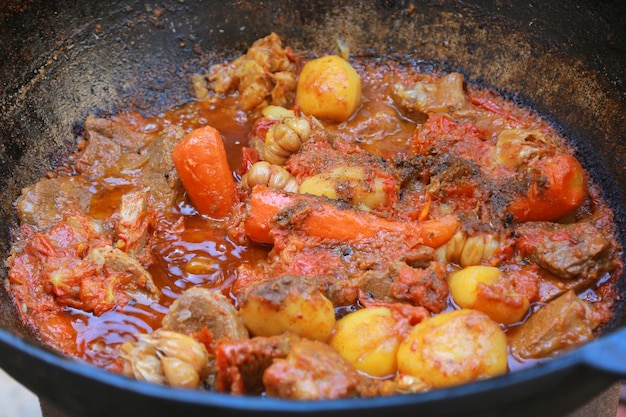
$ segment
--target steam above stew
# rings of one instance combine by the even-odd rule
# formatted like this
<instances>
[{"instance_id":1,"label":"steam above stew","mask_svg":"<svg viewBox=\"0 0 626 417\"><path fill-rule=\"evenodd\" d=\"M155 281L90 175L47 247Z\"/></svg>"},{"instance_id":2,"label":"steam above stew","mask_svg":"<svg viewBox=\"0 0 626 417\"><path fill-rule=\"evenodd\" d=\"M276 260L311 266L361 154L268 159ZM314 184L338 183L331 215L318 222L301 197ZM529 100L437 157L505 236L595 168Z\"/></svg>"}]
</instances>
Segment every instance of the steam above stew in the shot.
<instances>
[{"instance_id":1,"label":"steam above stew","mask_svg":"<svg viewBox=\"0 0 626 417\"><path fill-rule=\"evenodd\" d=\"M468 84L460 73L427 73L410 61L328 54L317 58L295 52L273 33L255 42L244 55L191 78L195 99L149 119L131 111L85 121L75 152L38 183L25 188L15 205L22 224L15 232L8 287L21 316L46 344L59 351L134 378L172 386L240 394L258 394L295 399L324 399L416 393L496 376L559 354L592 339L611 318L616 280L622 269L612 212L558 130L536 114L485 89Z\"/></svg>"}]
</instances>

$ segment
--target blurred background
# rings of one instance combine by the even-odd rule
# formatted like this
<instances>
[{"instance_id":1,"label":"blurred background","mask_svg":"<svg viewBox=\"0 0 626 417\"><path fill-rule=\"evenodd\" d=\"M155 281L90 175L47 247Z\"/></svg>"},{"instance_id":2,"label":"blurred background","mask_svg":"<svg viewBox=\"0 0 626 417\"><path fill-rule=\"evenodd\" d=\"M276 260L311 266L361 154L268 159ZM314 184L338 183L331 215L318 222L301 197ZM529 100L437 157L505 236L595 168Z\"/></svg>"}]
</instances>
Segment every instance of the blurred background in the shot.
<instances>
[{"instance_id":1,"label":"blurred background","mask_svg":"<svg viewBox=\"0 0 626 417\"><path fill-rule=\"evenodd\" d=\"M35 395L19 384L3 371L0 368L0 417L41 417L42 415L38 399Z\"/></svg>"}]
</instances>

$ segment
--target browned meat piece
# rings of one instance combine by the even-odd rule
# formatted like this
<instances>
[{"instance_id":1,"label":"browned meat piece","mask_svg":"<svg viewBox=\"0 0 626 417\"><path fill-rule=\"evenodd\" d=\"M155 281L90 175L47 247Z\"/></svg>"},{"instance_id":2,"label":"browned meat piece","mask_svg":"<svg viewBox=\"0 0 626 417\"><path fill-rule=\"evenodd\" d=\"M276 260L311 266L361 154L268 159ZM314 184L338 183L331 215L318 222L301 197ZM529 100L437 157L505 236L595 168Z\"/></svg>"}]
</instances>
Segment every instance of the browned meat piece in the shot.
<instances>
[{"instance_id":1,"label":"browned meat piece","mask_svg":"<svg viewBox=\"0 0 626 417\"><path fill-rule=\"evenodd\" d=\"M390 265L390 273L392 274L393 284L391 285L389 295L396 301L405 301L417 306L422 306L434 313L440 313L447 305L447 297L449 293L449 289L445 280L446 272L446 268L445 264L433 261L427 269L420 269L412 267L403 262L395 262Z\"/></svg>"},{"instance_id":2,"label":"browned meat piece","mask_svg":"<svg viewBox=\"0 0 626 417\"><path fill-rule=\"evenodd\" d=\"M359 386L363 379L356 369L335 350L325 343L303 339L293 345L289 353L285 359L277 359L265 372L263 379L267 395L276 397L303 400L331 399L357 396Z\"/></svg>"},{"instance_id":3,"label":"browned meat piece","mask_svg":"<svg viewBox=\"0 0 626 417\"><path fill-rule=\"evenodd\" d=\"M406 253L403 260L409 265L415 268L427 268L431 265L429 264L436 259L436 253L434 249L428 246L421 245L414 248L410 251Z\"/></svg>"},{"instance_id":4,"label":"browned meat piece","mask_svg":"<svg viewBox=\"0 0 626 417\"><path fill-rule=\"evenodd\" d=\"M546 357L557 354L563 350L575 347L593 338L593 330L598 324L587 301L579 299L573 291L569 291L551 302L535 313L522 325L512 330L508 335L509 344L512 354L522 359Z\"/></svg>"},{"instance_id":5,"label":"browned meat piece","mask_svg":"<svg viewBox=\"0 0 626 417\"><path fill-rule=\"evenodd\" d=\"M128 151L138 151L152 142L154 135L140 132L133 130L127 125L114 120L103 118L97 118L90 116L85 120L85 129L91 134L102 136L109 139L114 143L118 144L122 148Z\"/></svg>"},{"instance_id":6,"label":"browned meat piece","mask_svg":"<svg viewBox=\"0 0 626 417\"><path fill-rule=\"evenodd\" d=\"M295 95L296 81L296 70L295 59L288 48L283 48L281 41L277 34L273 33L264 38L257 40L249 49L245 55L231 62L212 66L208 75L211 90L221 94L236 90L239 92L239 106L246 111L271 104L286 107L292 102Z\"/></svg>"},{"instance_id":7,"label":"browned meat piece","mask_svg":"<svg viewBox=\"0 0 626 417\"><path fill-rule=\"evenodd\" d=\"M146 158L141 150L154 140L155 135L136 132L121 123L106 119L87 117L85 125L87 141L86 146L76 163L76 167L79 172L92 178L104 176L111 168L118 172L127 169L134 169L139 161Z\"/></svg>"},{"instance_id":8,"label":"browned meat piece","mask_svg":"<svg viewBox=\"0 0 626 417\"><path fill-rule=\"evenodd\" d=\"M356 286L361 289L365 296L383 302L393 302L390 296L391 288L394 282L392 277L388 270L370 270L364 272L357 280Z\"/></svg>"},{"instance_id":9,"label":"browned meat piece","mask_svg":"<svg viewBox=\"0 0 626 417\"><path fill-rule=\"evenodd\" d=\"M439 132L436 126L434 134L417 129L416 133L421 139L413 142L423 154L402 154L394 157L393 162L403 183L403 192L399 204L399 209L410 212L414 209L414 199L410 198L413 193L421 196L425 191L446 204L447 210L453 210L467 217L466 221L476 221L478 227L467 228L467 231L489 231L488 225L498 218L503 218L503 211L509 203L510 193L508 184L502 185L492 180L481 170L477 160L479 155L483 155L488 151L478 148L484 141L476 137L472 131L468 135L472 142L478 142L477 147L472 143L465 143L462 139L466 129L460 126L454 135ZM431 116L426 123L438 126L437 122L431 120L446 119L446 123L450 123L445 116ZM475 154L469 154L476 148ZM458 143L462 144L458 150Z\"/></svg>"},{"instance_id":10,"label":"browned meat piece","mask_svg":"<svg viewBox=\"0 0 626 417\"><path fill-rule=\"evenodd\" d=\"M558 297L566 292L571 290L577 293L579 293L590 287L595 281L587 276L581 275L575 278L565 280L550 274L542 274L538 283L539 289L539 296L538 301L546 303Z\"/></svg>"},{"instance_id":11,"label":"browned meat piece","mask_svg":"<svg viewBox=\"0 0 626 417\"><path fill-rule=\"evenodd\" d=\"M155 209L160 212L166 212L170 210L174 202L175 198L183 194L184 190L179 180L178 175L173 163L172 156L172 152L174 148L182 139L184 135L183 129L177 126L167 126L146 150L148 157L146 164L142 166L141 173L142 186L148 189Z\"/></svg>"},{"instance_id":12,"label":"browned meat piece","mask_svg":"<svg viewBox=\"0 0 626 417\"><path fill-rule=\"evenodd\" d=\"M56 223L62 219L64 213L73 208L84 212L89 205L91 195L88 190L90 185L84 177L78 176L70 177L59 177L51 179L44 178L32 186L24 188L16 204L18 215L22 223L30 225L40 232L44 232L48 230Z\"/></svg>"},{"instance_id":13,"label":"browned meat piece","mask_svg":"<svg viewBox=\"0 0 626 417\"><path fill-rule=\"evenodd\" d=\"M182 140L184 133L183 129L177 126L169 126L165 128L158 134L137 132L127 125L123 123L106 119L97 119L90 116L86 121L85 126L87 139L85 149L76 161L76 167L78 172L89 178L98 178L106 175L111 176L122 176L132 179L136 188L148 190L154 206L158 212L168 212L171 208L175 197L182 194L182 189L171 156L173 148Z\"/></svg>"},{"instance_id":14,"label":"browned meat piece","mask_svg":"<svg viewBox=\"0 0 626 417\"><path fill-rule=\"evenodd\" d=\"M164 189L172 188L171 181L175 181L176 177L171 155L172 150L184 135L183 129L177 126L169 126L165 128L158 134L137 132L124 123L106 119L100 119L89 117L86 121L85 126L87 139L85 149L77 160L76 165L77 171L86 176L94 178L110 175L130 174L137 169L142 168L140 175L143 181L139 186L150 187L152 195L156 193L156 200L163 200L157 196Z\"/></svg>"},{"instance_id":15,"label":"browned meat piece","mask_svg":"<svg viewBox=\"0 0 626 417\"><path fill-rule=\"evenodd\" d=\"M228 341L218 344L215 351L217 389L222 392L228 392L234 394L258 394L264 392L263 374L276 358L285 358L295 343L299 340L298 336L291 334L284 334L279 336L265 337L257 337L248 340Z\"/></svg>"},{"instance_id":16,"label":"browned meat piece","mask_svg":"<svg viewBox=\"0 0 626 417\"><path fill-rule=\"evenodd\" d=\"M205 326L211 332L215 341L222 339L235 340L248 339L248 332L232 303L221 292L199 287L194 287L185 291L182 296L171 305L169 311L162 321L163 328L186 334L201 332Z\"/></svg>"},{"instance_id":17,"label":"browned meat piece","mask_svg":"<svg viewBox=\"0 0 626 417\"><path fill-rule=\"evenodd\" d=\"M523 254L527 254L530 260L560 278L568 279L583 276L589 281L593 281L609 270L610 264L607 255L609 247L609 243L600 230L588 223L580 223L568 225L545 222L531 222L520 225L516 230L521 236L517 245L518 250Z\"/></svg>"},{"instance_id":18,"label":"browned meat piece","mask_svg":"<svg viewBox=\"0 0 626 417\"><path fill-rule=\"evenodd\" d=\"M370 297L376 300L386 302L393 302L398 300L391 296L392 288L397 277L397 267L403 262L398 262L394 268L381 270L369 270L364 272L357 280L357 286L366 294ZM427 269L435 258L435 252L432 248L425 246L418 246L405 254L404 260L410 267ZM393 290L397 291L398 287Z\"/></svg>"},{"instance_id":19,"label":"browned meat piece","mask_svg":"<svg viewBox=\"0 0 626 417\"><path fill-rule=\"evenodd\" d=\"M153 299L157 299L160 293L153 281L151 275L139 262L120 250L106 245L105 247L95 248L88 253L85 259L94 262L101 272L110 282L111 288L107 291L122 291L130 296L141 294ZM112 297L108 294L99 294L96 296L108 299Z\"/></svg>"}]
</instances>

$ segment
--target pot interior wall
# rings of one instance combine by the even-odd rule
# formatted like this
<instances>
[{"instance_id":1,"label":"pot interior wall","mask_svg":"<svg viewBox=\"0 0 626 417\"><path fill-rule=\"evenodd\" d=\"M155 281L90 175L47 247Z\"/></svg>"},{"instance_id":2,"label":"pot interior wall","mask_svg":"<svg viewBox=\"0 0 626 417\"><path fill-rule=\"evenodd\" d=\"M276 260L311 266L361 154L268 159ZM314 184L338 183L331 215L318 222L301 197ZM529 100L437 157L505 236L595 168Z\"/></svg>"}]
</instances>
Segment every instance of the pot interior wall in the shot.
<instances>
[{"instance_id":1,"label":"pot interior wall","mask_svg":"<svg viewBox=\"0 0 626 417\"><path fill-rule=\"evenodd\" d=\"M51 169L59 157L73 146L75 135L88 113L101 115L128 108L149 115L191 98L189 75L246 49L254 40L275 30L294 49L316 52L335 51L339 39L354 53L412 60L464 73L467 79L498 90L553 120L572 141L585 167L590 170L614 208L623 246L626 242L626 140L626 102L624 85L626 45L623 5L616 1L592 5L582 2L476 1L471 6L463 2L417 4L401 1L324 2L276 1L259 3L250 1L165 1L157 5L134 1L17 1L0 12L0 102L0 188L4 191L0 206L0 257L9 256L11 229L17 224L13 204L23 186L33 183ZM3 285L0 291L0 327L26 335ZM622 303L611 327L623 326L625 318ZM6 266L1 266L0 278L7 279ZM622 277L619 290L623 293L626 279Z\"/></svg>"}]
</instances>

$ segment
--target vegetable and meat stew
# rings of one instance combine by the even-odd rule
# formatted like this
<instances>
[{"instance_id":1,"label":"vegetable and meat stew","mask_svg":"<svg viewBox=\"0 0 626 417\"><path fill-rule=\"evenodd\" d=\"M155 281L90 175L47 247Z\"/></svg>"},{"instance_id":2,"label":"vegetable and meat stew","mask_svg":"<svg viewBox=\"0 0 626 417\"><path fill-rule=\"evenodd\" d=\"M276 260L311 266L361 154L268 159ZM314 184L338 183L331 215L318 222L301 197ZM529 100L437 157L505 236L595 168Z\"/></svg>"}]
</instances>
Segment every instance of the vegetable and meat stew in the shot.
<instances>
[{"instance_id":1,"label":"vegetable and meat stew","mask_svg":"<svg viewBox=\"0 0 626 417\"><path fill-rule=\"evenodd\" d=\"M416 393L497 376L554 356L593 338L610 321L622 264L612 212L559 130L535 112L490 90L467 82L459 72L443 73L409 59L351 55L346 49L320 56L296 52L273 33L255 42L244 55L194 75L189 82L192 100L168 111L148 116L130 110L102 118L88 117L76 139L76 149L37 183L25 188L15 204L21 223L14 233L8 287L18 311L42 342L63 353L129 377L177 387L295 399L324 399Z\"/></svg>"}]
</instances>

